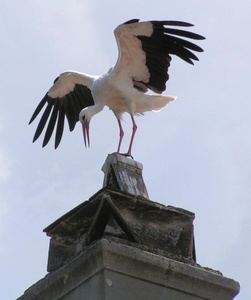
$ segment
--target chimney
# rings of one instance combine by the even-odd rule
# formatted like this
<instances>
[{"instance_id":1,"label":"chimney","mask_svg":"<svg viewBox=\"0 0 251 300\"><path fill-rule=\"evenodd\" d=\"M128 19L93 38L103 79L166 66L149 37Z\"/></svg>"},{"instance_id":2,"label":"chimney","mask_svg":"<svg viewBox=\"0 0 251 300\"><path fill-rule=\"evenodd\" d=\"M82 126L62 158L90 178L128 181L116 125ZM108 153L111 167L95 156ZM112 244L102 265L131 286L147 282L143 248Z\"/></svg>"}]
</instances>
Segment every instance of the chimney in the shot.
<instances>
[{"instance_id":1,"label":"chimney","mask_svg":"<svg viewBox=\"0 0 251 300\"><path fill-rule=\"evenodd\" d=\"M201 267L196 261L194 238L193 222L195 215L189 211L171 206L165 206L150 200L142 176L142 164L132 159L114 153L109 155L102 169L104 173L104 179L103 188L89 199L73 209L44 229L50 240L49 253L47 269L49 273L41 280L28 289L18 300L78 300L82 299L101 300L147 299L198 300L202 299L227 300L233 299L239 292L239 283L223 276L220 272Z\"/></svg>"}]
</instances>

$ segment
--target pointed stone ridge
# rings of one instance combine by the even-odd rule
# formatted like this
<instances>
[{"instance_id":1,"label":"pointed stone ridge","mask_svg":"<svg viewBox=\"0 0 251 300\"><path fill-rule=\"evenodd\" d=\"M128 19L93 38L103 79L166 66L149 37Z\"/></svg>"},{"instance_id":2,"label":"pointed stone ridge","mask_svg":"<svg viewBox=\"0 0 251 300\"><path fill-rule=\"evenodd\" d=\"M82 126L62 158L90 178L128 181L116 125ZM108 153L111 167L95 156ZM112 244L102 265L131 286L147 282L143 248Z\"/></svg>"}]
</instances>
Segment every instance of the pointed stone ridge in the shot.
<instances>
[{"instance_id":1,"label":"pointed stone ridge","mask_svg":"<svg viewBox=\"0 0 251 300\"><path fill-rule=\"evenodd\" d=\"M104 178L103 187L109 187L138 196L141 196L147 199L149 199L146 187L143 179L142 172L143 168L142 164L130 158L124 156L117 153L109 154L102 168L102 170L105 174Z\"/></svg>"},{"instance_id":2,"label":"pointed stone ridge","mask_svg":"<svg viewBox=\"0 0 251 300\"><path fill-rule=\"evenodd\" d=\"M126 235L129 241L133 242L137 242L136 241L132 232L130 228L125 221L114 204L110 196L107 193L101 200L92 222L85 241L85 244L88 245L99 238L101 238L105 233L105 229L111 217L116 221L118 225L123 231Z\"/></svg>"}]
</instances>

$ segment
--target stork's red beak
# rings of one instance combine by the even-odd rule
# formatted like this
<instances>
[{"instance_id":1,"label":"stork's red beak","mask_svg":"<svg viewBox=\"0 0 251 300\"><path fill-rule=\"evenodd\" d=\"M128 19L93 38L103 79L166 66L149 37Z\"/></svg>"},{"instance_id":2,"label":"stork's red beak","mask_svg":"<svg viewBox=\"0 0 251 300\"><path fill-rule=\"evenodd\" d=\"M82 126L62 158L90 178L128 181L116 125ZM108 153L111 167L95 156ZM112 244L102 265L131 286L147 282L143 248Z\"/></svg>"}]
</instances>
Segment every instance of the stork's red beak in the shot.
<instances>
[{"instance_id":1,"label":"stork's red beak","mask_svg":"<svg viewBox=\"0 0 251 300\"><path fill-rule=\"evenodd\" d=\"M90 147L89 131L89 122L88 122L85 120L82 124L83 133L84 139L85 147Z\"/></svg>"}]
</instances>

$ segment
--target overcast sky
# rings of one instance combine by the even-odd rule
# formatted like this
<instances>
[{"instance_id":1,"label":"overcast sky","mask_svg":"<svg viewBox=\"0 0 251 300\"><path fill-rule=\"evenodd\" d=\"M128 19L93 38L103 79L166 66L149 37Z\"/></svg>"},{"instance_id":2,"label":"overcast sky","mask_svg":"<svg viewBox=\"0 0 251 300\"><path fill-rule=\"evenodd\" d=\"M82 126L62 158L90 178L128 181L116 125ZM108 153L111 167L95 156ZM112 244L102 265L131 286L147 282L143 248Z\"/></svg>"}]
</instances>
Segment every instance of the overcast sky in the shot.
<instances>
[{"instance_id":1,"label":"overcast sky","mask_svg":"<svg viewBox=\"0 0 251 300\"><path fill-rule=\"evenodd\" d=\"M221 271L224 275L240 282L242 291L235 299L249 300L251 295L250 278L250 262L251 240L250 228L251 190L251 142L250 55L251 51L250 22L251 1L217 0L206 1L198 0L165 0L161 1L139 0L116 1L58 0L51 1L41 0L1 1L0 20L1 46L0 65L1 75L0 124L0 299L14 299L23 294L24 290L46 275L49 240L42 230L65 213L89 198L102 187L103 176L101 168L108 154L116 151L118 140L117 122L112 113L107 109L93 118L90 126L91 148L85 150L80 123L71 134L66 130L59 148L55 151L52 142L42 149L42 138L32 145L32 140L37 123L28 126L28 122L35 108L59 73L71 69L97 75L107 71L117 60L117 48L113 33L116 26L132 18L144 20L162 19L187 21L196 25L192 30L207 37L206 41L199 42L206 52L199 54L200 61L193 66L174 58L169 70L170 78L165 94L176 95L178 99L159 113L146 113L144 117L137 118L138 129L133 150L133 157L144 165L144 178L151 200L189 210L197 214L194 222L197 258L199 264ZM124 124L126 137L121 150L126 152L131 131L130 118L125 115Z\"/></svg>"}]
</instances>

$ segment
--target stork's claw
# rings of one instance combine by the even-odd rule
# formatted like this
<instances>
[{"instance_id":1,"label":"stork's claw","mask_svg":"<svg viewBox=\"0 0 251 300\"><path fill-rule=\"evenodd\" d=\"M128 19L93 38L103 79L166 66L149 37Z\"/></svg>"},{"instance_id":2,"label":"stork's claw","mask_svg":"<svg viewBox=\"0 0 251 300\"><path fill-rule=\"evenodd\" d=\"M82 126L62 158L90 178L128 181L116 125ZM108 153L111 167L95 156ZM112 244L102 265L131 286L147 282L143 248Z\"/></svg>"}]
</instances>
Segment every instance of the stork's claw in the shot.
<instances>
[{"instance_id":1,"label":"stork's claw","mask_svg":"<svg viewBox=\"0 0 251 300\"><path fill-rule=\"evenodd\" d=\"M129 153L121 153L117 152L118 154L126 157L130 157L130 158L134 159L132 155Z\"/></svg>"}]
</instances>

